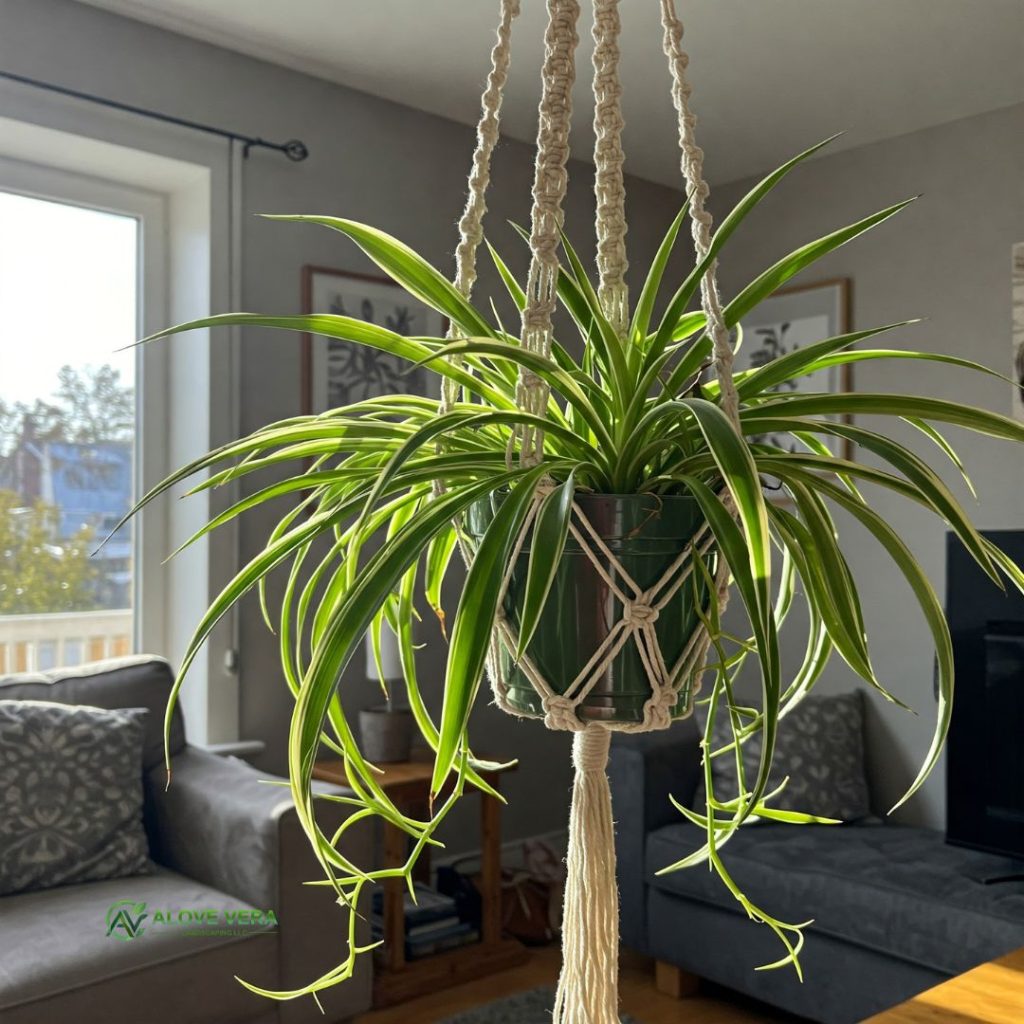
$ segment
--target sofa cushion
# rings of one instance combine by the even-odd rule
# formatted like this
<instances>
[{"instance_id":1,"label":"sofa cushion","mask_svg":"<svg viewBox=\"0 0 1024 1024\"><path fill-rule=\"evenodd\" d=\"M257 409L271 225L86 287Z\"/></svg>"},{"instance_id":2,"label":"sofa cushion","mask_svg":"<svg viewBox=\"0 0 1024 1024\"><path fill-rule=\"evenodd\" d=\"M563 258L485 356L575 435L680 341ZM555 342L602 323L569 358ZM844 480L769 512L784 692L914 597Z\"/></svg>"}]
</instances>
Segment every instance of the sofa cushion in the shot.
<instances>
[{"instance_id":1,"label":"sofa cushion","mask_svg":"<svg viewBox=\"0 0 1024 1024\"><path fill-rule=\"evenodd\" d=\"M768 791L772 791L788 779L783 790L770 801L770 807L845 821L857 821L869 816L871 811L864 757L863 726L863 694L857 690L844 694L807 696L780 722ZM716 797L720 800L734 799L738 790L734 755L728 754L712 759L712 768ZM762 737L758 732L743 745L743 763L748 784L756 777L761 755ZM732 733L725 711L715 717L713 740L716 749L732 742ZM694 806L703 813L706 789L702 782L698 787Z\"/></svg>"},{"instance_id":2,"label":"sofa cushion","mask_svg":"<svg viewBox=\"0 0 1024 1024\"><path fill-rule=\"evenodd\" d=\"M146 709L111 710L46 702L0 700L0 895L81 882L123 877L144 872L148 866L148 846L142 822L142 752Z\"/></svg>"},{"instance_id":3,"label":"sofa cushion","mask_svg":"<svg viewBox=\"0 0 1024 1024\"><path fill-rule=\"evenodd\" d=\"M817 932L953 975L1024 944L1024 881L986 885L983 879L1019 873L1019 864L1001 857L947 845L939 832L897 825L805 826L766 824L754 829L743 828L722 848L723 861L742 891L755 903L782 920L794 922L815 919L808 936ZM743 913L715 874L700 866L655 877L655 872L701 846L703 831L685 822L668 826L649 834L645 865L650 883L657 890Z\"/></svg>"},{"instance_id":4,"label":"sofa cushion","mask_svg":"<svg viewBox=\"0 0 1024 1024\"><path fill-rule=\"evenodd\" d=\"M742 1021L836 1024L862 1024L874 1015L949 979L949 974L839 940L810 927L800 955L803 980L790 968L759 971L757 967L777 960L782 953L778 937L766 927L756 925L744 915L652 890L649 894L650 947L645 951L653 958L676 965L694 975L777 1008L780 1012L763 1011L754 1018L743 1015ZM924 1017L911 1024L983 1024L976 1017Z\"/></svg>"},{"instance_id":5,"label":"sofa cushion","mask_svg":"<svg viewBox=\"0 0 1024 1024\"><path fill-rule=\"evenodd\" d=\"M0 699L48 701L69 704L82 704L106 709L145 708L150 711L146 727L143 765L147 770L162 762L164 757L163 725L165 709L174 679L170 666L164 659L147 655L138 655L92 663L75 668L60 669L44 673L30 673L0 676ZM185 747L185 729L180 709L176 708L171 722L170 748L172 755Z\"/></svg>"},{"instance_id":6,"label":"sofa cushion","mask_svg":"<svg viewBox=\"0 0 1024 1024\"><path fill-rule=\"evenodd\" d=\"M250 1020L269 1012L267 1002L242 988L234 976L271 989L277 985L277 936L273 928L252 924L225 924L227 912L252 914L257 908L171 872L159 868L154 874L130 879L82 884L6 897L0 903L0 1018L6 1022L108 1021L125 1013L152 1024L165 1021L214 1022L218 1024ZM158 910L175 916L179 910L213 911L222 924L197 927L154 922ZM111 908L126 900L146 906L131 912L133 922L146 913L134 939L118 926L108 935ZM72 1017L55 1012L57 1006L75 1010Z\"/></svg>"}]
</instances>

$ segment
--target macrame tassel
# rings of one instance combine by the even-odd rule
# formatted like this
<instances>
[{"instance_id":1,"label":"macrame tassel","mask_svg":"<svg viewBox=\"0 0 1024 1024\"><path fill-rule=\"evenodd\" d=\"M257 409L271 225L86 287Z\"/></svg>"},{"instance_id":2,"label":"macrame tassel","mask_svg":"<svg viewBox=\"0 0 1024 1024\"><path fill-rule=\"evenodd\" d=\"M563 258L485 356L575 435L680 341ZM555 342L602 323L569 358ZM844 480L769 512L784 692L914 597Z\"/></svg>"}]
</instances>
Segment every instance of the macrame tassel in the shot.
<instances>
[{"instance_id":1,"label":"macrame tassel","mask_svg":"<svg viewBox=\"0 0 1024 1024\"><path fill-rule=\"evenodd\" d=\"M618 896L616 880L614 834L610 789L606 773L611 733L599 725L590 725L584 730L573 734L573 760L575 771L570 822L562 940L563 962L553 1013L553 1024L618 1024Z\"/></svg>"}]
</instances>

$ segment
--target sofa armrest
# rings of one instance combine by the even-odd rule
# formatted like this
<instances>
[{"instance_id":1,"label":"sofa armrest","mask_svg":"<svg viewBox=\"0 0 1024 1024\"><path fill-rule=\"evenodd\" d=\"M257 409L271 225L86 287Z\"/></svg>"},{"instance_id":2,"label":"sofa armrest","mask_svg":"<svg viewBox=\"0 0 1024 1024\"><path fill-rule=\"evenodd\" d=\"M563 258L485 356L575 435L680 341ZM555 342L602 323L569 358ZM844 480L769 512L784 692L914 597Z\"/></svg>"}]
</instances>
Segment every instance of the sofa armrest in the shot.
<instances>
[{"instance_id":1,"label":"sofa armrest","mask_svg":"<svg viewBox=\"0 0 1024 1024\"><path fill-rule=\"evenodd\" d=\"M281 781L242 762L189 746L174 758L171 786L165 790L163 765L152 769L147 779L147 802L155 844L153 858L169 868L263 910L273 910L278 920L280 977L273 979L246 979L267 988L289 990L302 987L335 966L345 954L349 911L337 906L329 890L303 884L323 876L299 822L287 787L269 783ZM329 1019L345 1019L370 1007L371 963L364 956L355 977L320 995ZM293 1024L324 1020L312 997L305 997L279 1004L280 1020ZM345 853L361 864L371 862L367 833L353 830ZM348 814L344 806L325 801L319 805L323 826L328 835ZM367 922L359 921L359 944L367 944ZM340 787L317 784L318 792L344 793Z\"/></svg>"},{"instance_id":2,"label":"sofa armrest","mask_svg":"<svg viewBox=\"0 0 1024 1024\"><path fill-rule=\"evenodd\" d=\"M151 838L155 840L154 859L169 868L262 909L276 909L280 878L278 852L280 827L290 808L289 790L260 781L268 777L240 761L223 758L190 745L173 759L171 785L165 788L165 774L162 764L151 770L147 779L146 801L152 825Z\"/></svg>"},{"instance_id":3,"label":"sofa armrest","mask_svg":"<svg viewBox=\"0 0 1024 1024\"><path fill-rule=\"evenodd\" d=\"M616 830L617 873L620 898L620 933L625 946L646 953L646 915L647 891L646 847L648 834L665 825L679 820L679 815L669 801L670 794L683 803L690 803L695 793L701 770L698 729L691 718L675 724L670 729L644 734L614 734L608 768Z\"/></svg>"}]
</instances>

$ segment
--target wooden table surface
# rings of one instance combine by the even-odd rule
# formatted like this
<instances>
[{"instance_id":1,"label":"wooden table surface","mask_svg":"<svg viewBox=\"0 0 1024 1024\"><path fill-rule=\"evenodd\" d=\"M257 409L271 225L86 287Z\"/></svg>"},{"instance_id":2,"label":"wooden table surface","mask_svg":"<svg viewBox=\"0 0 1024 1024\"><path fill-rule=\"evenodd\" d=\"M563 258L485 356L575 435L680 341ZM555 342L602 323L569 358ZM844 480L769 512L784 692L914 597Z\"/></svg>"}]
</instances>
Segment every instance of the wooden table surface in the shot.
<instances>
[{"instance_id":1,"label":"wooden table surface","mask_svg":"<svg viewBox=\"0 0 1024 1024\"><path fill-rule=\"evenodd\" d=\"M1024 947L999 959L989 962L924 992L905 1003L870 1018L865 1024L1024 1024Z\"/></svg>"}]
</instances>

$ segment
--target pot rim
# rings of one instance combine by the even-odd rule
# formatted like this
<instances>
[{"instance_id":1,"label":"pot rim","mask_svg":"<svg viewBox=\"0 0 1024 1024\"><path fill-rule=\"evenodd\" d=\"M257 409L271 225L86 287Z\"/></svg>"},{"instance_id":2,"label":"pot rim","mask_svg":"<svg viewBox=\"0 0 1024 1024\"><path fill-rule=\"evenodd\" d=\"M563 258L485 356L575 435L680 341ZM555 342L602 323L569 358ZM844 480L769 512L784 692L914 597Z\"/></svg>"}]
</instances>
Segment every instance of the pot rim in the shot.
<instances>
[{"instance_id":1,"label":"pot rim","mask_svg":"<svg viewBox=\"0 0 1024 1024\"><path fill-rule=\"evenodd\" d=\"M360 714L384 715L397 716L412 715L411 709L406 707L392 707L387 704L376 704L359 709Z\"/></svg>"},{"instance_id":2,"label":"pot rim","mask_svg":"<svg viewBox=\"0 0 1024 1024\"><path fill-rule=\"evenodd\" d=\"M663 502L670 502L682 500L693 502L697 500L692 493L659 495L652 492L603 492L577 488L573 493L577 498L604 499L623 501L644 498L651 498ZM476 500L475 504L486 501L497 494L504 496L511 492L509 486L504 486Z\"/></svg>"},{"instance_id":3,"label":"pot rim","mask_svg":"<svg viewBox=\"0 0 1024 1024\"><path fill-rule=\"evenodd\" d=\"M690 494L669 495L665 496L646 492L627 494L606 494L590 491L576 491L574 496L582 511L605 542L623 542L630 544L678 545L689 541L705 520L699 502ZM501 489L478 499L468 509L467 532L472 536L482 536L481 526L489 520L496 505L501 503L509 492ZM522 549L524 553L530 551L531 543L528 537ZM569 538L566 551L575 550L576 544Z\"/></svg>"},{"instance_id":4,"label":"pot rim","mask_svg":"<svg viewBox=\"0 0 1024 1024\"><path fill-rule=\"evenodd\" d=\"M575 490L574 494L585 498L618 500L622 501L631 499L650 498L663 502L681 500L696 501L695 497L690 493L679 494L659 495L652 492L628 492L624 493L614 492L600 492L588 490Z\"/></svg>"}]
</instances>

